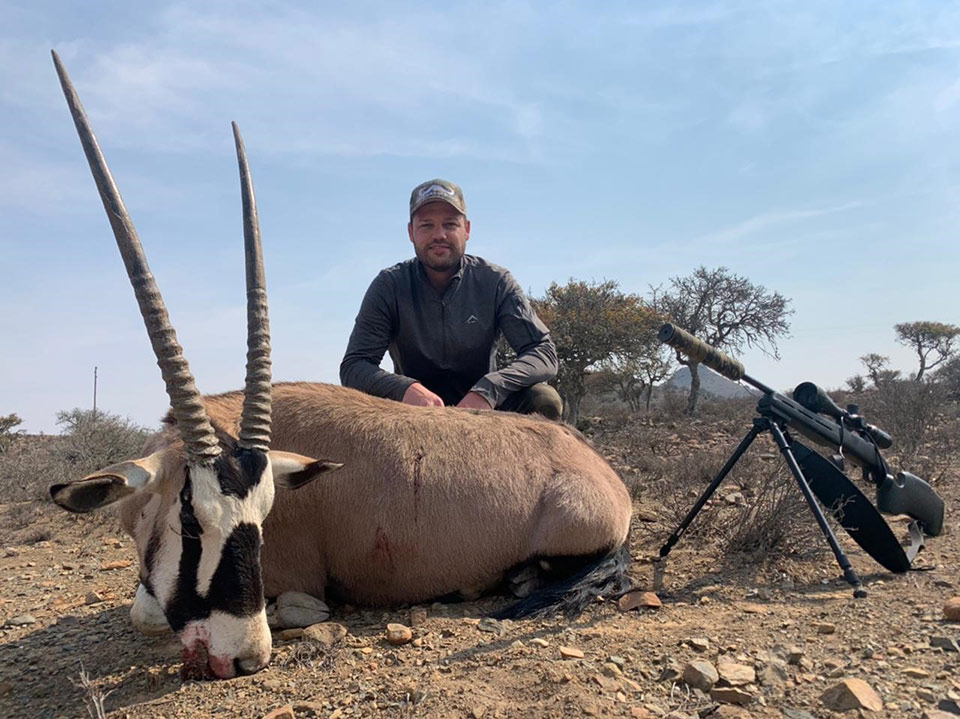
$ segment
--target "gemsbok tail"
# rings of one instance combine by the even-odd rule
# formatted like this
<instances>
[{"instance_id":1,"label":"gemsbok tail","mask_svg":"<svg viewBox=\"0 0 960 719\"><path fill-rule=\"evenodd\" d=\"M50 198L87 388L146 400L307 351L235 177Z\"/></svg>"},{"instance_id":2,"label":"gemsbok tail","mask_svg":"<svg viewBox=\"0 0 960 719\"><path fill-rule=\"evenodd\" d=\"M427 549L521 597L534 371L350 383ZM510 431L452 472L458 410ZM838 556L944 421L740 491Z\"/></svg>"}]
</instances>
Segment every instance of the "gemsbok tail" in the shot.
<instances>
[{"instance_id":1,"label":"gemsbok tail","mask_svg":"<svg viewBox=\"0 0 960 719\"><path fill-rule=\"evenodd\" d=\"M572 619L582 613L587 606L595 601L598 596L611 597L619 596L632 587L626 572L631 560L629 545L625 543L615 550L591 560L563 579L528 596L492 614L494 619L512 619L541 617L558 613Z\"/></svg>"}]
</instances>

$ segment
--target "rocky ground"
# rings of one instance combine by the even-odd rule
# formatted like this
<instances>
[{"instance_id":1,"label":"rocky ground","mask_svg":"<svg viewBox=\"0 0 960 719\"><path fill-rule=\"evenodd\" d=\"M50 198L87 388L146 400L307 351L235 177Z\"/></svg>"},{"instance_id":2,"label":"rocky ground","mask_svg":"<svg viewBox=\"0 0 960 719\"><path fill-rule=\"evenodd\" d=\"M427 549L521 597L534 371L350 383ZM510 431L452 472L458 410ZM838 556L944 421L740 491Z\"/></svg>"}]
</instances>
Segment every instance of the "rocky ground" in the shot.
<instances>
[{"instance_id":1,"label":"rocky ground","mask_svg":"<svg viewBox=\"0 0 960 719\"><path fill-rule=\"evenodd\" d=\"M147 639L133 631L127 614L137 580L135 550L111 517L73 517L38 503L0 504L0 716L41 718L98 716L98 700L105 716L158 719L177 717L391 717L787 717L791 719L861 715L936 719L960 715L960 624L944 619L943 604L960 593L960 542L955 529L960 483L955 467L936 486L948 503L945 535L930 540L916 565L924 570L898 576L887 573L843 536L842 541L870 596L854 600L829 552L791 550L789 541L760 554L731 554L729 538L764 495L743 476L730 479L696 524L726 526L725 534L704 530L686 535L662 567L649 561L715 466L734 445L744 426L732 421L727 426L593 428L594 440L637 494L633 577L639 590L656 590L656 600L639 594L622 602L642 605L623 612L615 601L600 601L577 620L498 622L483 617L504 600L377 610L334 607L332 620L345 630L276 633L272 665L254 676L219 682L180 681L180 648L171 636ZM768 476L778 460L765 445L743 472ZM386 640L388 623L409 626L413 640L396 646ZM794 504L781 523L813 524ZM816 531L804 535L800 545L823 543ZM897 534L905 534L903 522L893 521Z\"/></svg>"}]
</instances>

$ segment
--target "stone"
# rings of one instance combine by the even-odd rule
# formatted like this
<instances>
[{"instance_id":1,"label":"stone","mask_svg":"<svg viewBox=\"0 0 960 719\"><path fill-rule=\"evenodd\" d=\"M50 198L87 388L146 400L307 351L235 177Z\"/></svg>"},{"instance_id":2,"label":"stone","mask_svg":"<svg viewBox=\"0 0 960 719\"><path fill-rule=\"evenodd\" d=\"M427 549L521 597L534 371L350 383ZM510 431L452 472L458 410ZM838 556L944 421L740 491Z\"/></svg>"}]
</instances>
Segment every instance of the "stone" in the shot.
<instances>
[{"instance_id":1,"label":"stone","mask_svg":"<svg viewBox=\"0 0 960 719\"><path fill-rule=\"evenodd\" d=\"M132 562L128 560L117 560L103 563L100 568L101 571L109 571L123 569L130 567Z\"/></svg>"},{"instance_id":2,"label":"stone","mask_svg":"<svg viewBox=\"0 0 960 719\"><path fill-rule=\"evenodd\" d=\"M837 711L845 711L853 709L864 709L870 711L883 711L883 703L873 688L864 681L856 678L847 678L826 690L820 697L821 703L828 708Z\"/></svg>"},{"instance_id":3,"label":"stone","mask_svg":"<svg viewBox=\"0 0 960 719\"><path fill-rule=\"evenodd\" d=\"M9 618L6 623L7 626L23 626L35 624L37 620L32 614L26 613Z\"/></svg>"},{"instance_id":4,"label":"stone","mask_svg":"<svg viewBox=\"0 0 960 719\"><path fill-rule=\"evenodd\" d=\"M308 594L301 592L285 592L278 597L276 602L275 619L278 628L306 627L326 621L330 615L330 611L326 603Z\"/></svg>"},{"instance_id":5,"label":"stone","mask_svg":"<svg viewBox=\"0 0 960 719\"><path fill-rule=\"evenodd\" d=\"M262 718L264 719L296 719L294 712L293 706L288 704L271 711Z\"/></svg>"},{"instance_id":6,"label":"stone","mask_svg":"<svg viewBox=\"0 0 960 719\"><path fill-rule=\"evenodd\" d=\"M662 602L654 592L646 591L633 591L625 594L620 597L617 604L620 611L629 611L635 609L657 609L662 606Z\"/></svg>"},{"instance_id":7,"label":"stone","mask_svg":"<svg viewBox=\"0 0 960 719\"><path fill-rule=\"evenodd\" d=\"M302 639L327 647L331 647L346 637L348 632L346 627L340 624L333 622L324 622L311 625L302 630Z\"/></svg>"},{"instance_id":8,"label":"stone","mask_svg":"<svg viewBox=\"0 0 960 719\"><path fill-rule=\"evenodd\" d=\"M710 643L708 639L700 637L695 637L684 640L684 643L695 651L701 653L706 652L710 650Z\"/></svg>"},{"instance_id":9,"label":"stone","mask_svg":"<svg viewBox=\"0 0 960 719\"><path fill-rule=\"evenodd\" d=\"M918 679L922 679L930 677L930 673L918 667L907 667L902 670L902 674L910 678Z\"/></svg>"},{"instance_id":10,"label":"stone","mask_svg":"<svg viewBox=\"0 0 960 719\"><path fill-rule=\"evenodd\" d=\"M951 713L937 709L925 709L922 715L922 719L956 719L956 714Z\"/></svg>"},{"instance_id":11,"label":"stone","mask_svg":"<svg viewBox=\"0 0 960 719\"><path fill-rule=\"evenodd\" d=\"M385 635L386 641L391 644L398 646L403 645L411 641L413 637L412 630L408 627L402 624L396 623L390 623L386 625Z\"/></svg>"},{"instance_id":12,"label":"stone","mask_svg":"<svg viewBox=\"0 0 960 719\"><path fill-rule=\"evenodd\" d=\"M104 601L105 597L101 594L95 591L91 591L86 594L84 601L85 605L90 605L100 603Z\"/></svg>"},{"instance_id":13,"label":"stone","mask_svg":"<svg viewBox=\"0 0 960 719\"><path fill-rule=\"evenodd\" d=\"M583 651L574 647L560 646L559 651L562 658L567 659L583 659L585 655Z\"/></svg>"},{"instance_id":14,"label":"stone","mask_svg":"<svg viewBox=\"0 0 960 719\"><path fill-rule=\"evenodd\" d=\"M750 693L738 687L713 687L710 691L710 697L716 701L722 703L740 705L745 705L754 701L755 697Z\"/></svg>"},{"instance_id":15,"label":"stone","mask_svg":"<svg viewBox=\"0 0 960 719\"><path fill-rule=\"evenodd\" d=\"M756 683L756 673L753 667L741 664L729 662L718 662L716 669L719 675L719 682L724 685L733 686L741 686Z\"/></svg>"},{"instance_id":16,"label":"stone","mask_svg":"<svg viewBox=\"0 0 960 719\"><path fill-rule=\"evenodd\" d=\"M685 683L694 688L706 691L710 690L719 679L719 675L717 669L709 662L705 660L694 660L686 665L683 670L682 677Z\"/></svg>"},{"instance_id":17,"label":"stone","mask_svg":"<svg viewBox=\"0 0 960 719\"><path fill-rule=\"evenodd\" d=\"M801 661L804 657L805 653L803 649L799 647L792 646L787 648L786 653L786 658L789 665L800 665Z\"/></svg>"},{"instance_id":18,"label":"stone","mask_svg":"<svg viewBox=\"0 0 960 719\"><path fill-rule=\"evenodd\" d=\"M929 639L930 646L942 649L948 652L960 652L960 645L955 638L944 636L934 636Z\"/></svg>"},{"instance_id":19,"label":"stone","mask_svg":"<svg viewBox=\"0 0 960 719\"><path fill-rule=\"evenodd\" d=\"M504 630L503 626L500 622L492 618L486 617L481 619L477 624L477 629L480 631L497 634L498 636L503 634Z\"/></svg>"},{"instance_id":20,"label":"stone","mask_svg":"<svg viewBox=\"0 0 960 719\"><path fill-rule=\"evenodd\" d=\"M617 665L611 662L605 662L602 667L601 670L604 675L608 677L618 677L622 676L622 672L621 668Z\"/></svg>"},{"instance_id":21,"label":"stone","mask_svg":"<svg viewBox=\"0 0 960 719\"><path fill-rule=\"evenodd\" d=\"M949 621L960 621L960 596L956 596L948 600L943 606L943 617Z\"/></svg>"},{"instance_id":22,"label":"stone","mask_svg":"<svg viewBox=\"0 0 960 719\"><path fill-rule=\"evenodd\" d=\"M529 640L529 644L542 648L549 646L549 642L541 637L536 637Z\"/></svg>"},{"instance_id":23,"label":"stone","mask_svg":"<svg viewBox=\"0 0 960 719\"><path fill-rule=\"evenodd\" d=\"M836 625L831 623L825 622L820 622L813 625L817 633L817 634L826 635L834 634L837 629Z\"/></svg>"},{"instance_id":24,"label":"stone","mask_svg":"<svg viewBox=\"0 0 960 719\"><path fill-rule=\"evenodd\" d=\"M302 628L281 629L277 634L277 638L282 641L288 641L302 638L305 630ZM324 626L322 625L314 625L317 626Z\"/></svg>"},{"instance_id":25,"label":"stone","mask_svg":"<svg viewBox=\"0 0 960 719\"><path fill-rule=\"evenodd\" d=\"M781 713L788 719L817 719L813 714L806 710L792 707L781 707Z\"/></svg>"},{"instance_id":26,"label":"stone","mask_svg":"<svg viewBox=\"0 0 960 719\"><path fill-rule=\"evenodd\" d=\"M424 608L412 608L410 611L410 627L417 627L425 623L428 618L428 611Z\"/></svg>"}]
</instances>

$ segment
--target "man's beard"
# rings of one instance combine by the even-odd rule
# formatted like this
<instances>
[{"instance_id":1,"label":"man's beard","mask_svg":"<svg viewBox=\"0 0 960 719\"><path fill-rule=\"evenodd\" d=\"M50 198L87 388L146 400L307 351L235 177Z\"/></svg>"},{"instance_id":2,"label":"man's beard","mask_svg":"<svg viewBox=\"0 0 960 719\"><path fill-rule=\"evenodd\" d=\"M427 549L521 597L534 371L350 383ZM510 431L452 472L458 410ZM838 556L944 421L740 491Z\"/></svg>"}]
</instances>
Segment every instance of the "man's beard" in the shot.
<instances>
[{"instance_id":1,"label":"man's beard","mask_svg":"<svg viewBox=\"0 0 960 719\"><path fill-rule=\"evenodd\" d=\"M459 269L460 264L463 254L451 245L442 245L450 250L445 258L436 257L429 254L430 247L427 247L425 251L416 250L416 254L421 263L428 268L436 272L449 272L453 270Z\"/></svg>"}]
</instances>

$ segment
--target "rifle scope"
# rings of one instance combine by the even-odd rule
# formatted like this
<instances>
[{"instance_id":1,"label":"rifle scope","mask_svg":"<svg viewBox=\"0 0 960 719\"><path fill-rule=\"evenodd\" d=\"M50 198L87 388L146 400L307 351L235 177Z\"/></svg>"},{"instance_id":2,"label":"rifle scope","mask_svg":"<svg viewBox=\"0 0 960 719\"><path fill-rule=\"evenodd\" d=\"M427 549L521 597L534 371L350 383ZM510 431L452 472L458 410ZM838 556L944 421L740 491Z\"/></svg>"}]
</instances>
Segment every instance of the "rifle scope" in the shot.
<instances>
[{"instance_id":1,"label":"rifle scope","mask_svg":"<svg viewBox=\"0 0 960 719\"><path fill-rule=\"evenodd\" d=\"M823 389L811 382L803 382L796 387L793 393L793 398L804 407L811 411L832 417L839 422L844 422L852 426L855 430L867 434L881 449L886 449L892 446L893 440L889 434L874 425L866 423L862 416L841 409L826 393Z\"/></svg>"}]
</instances>

